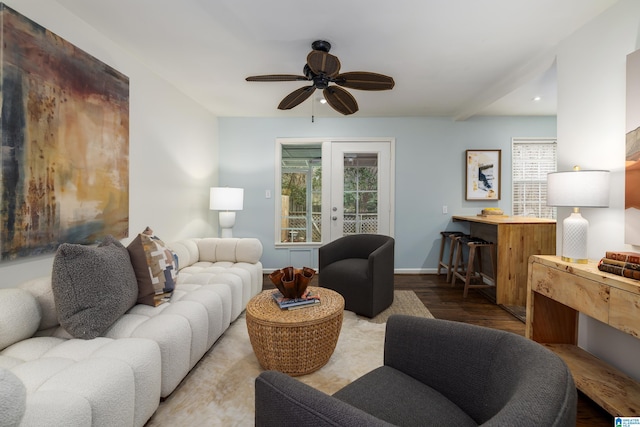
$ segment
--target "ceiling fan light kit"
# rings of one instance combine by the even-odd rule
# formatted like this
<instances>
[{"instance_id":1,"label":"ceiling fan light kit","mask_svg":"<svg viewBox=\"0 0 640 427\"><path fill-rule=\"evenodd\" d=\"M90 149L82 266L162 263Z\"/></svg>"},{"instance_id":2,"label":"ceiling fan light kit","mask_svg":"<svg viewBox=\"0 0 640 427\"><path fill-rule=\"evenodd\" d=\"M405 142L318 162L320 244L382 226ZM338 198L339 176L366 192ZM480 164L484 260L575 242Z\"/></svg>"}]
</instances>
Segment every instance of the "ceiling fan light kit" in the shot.
<instances>
[{"instance_id":1,"label":"ceiling fan light kit","mask_svg":"<svg viewBox=\"0 0 640 427\"><path fill-rule=\"evenodd\" d=\"M323 95L328 104L337 111L344 115L349 115L358 111L358 105L355 99L345 88L372 91L389 90L393 88L395 83L392 77L377 73L357 71L353 72L339 73L341 65L339 60L336 56L329 54L331 47L329 41L317 40L312 43L312 51L308 54L306 63L303 69L304 75L280 74L253 76L247 77L246 81L255 82L312 81L311 86L306 86L293 91L280 102L278 109L285 110L292 109L306 100L318 89L323 90Z\"/></svg>"}]
</instances>

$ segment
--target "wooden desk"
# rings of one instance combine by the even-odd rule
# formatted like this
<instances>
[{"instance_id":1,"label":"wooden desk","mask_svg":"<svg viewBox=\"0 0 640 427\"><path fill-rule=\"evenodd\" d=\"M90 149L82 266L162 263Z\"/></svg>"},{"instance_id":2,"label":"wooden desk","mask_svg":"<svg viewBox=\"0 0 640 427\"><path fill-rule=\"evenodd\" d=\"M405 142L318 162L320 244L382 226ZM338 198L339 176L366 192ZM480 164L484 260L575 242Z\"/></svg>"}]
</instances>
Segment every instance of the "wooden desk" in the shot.
<instances>
[{"instance_id":1,"label":"wooden desk","mask_svg":"<svg viewBox=\"0 0 640 427\"><path fill-rule=\"evenodd\" d=\"M578 314L583 313L640 340L640 282L599 271L596 262L591 261L587 264L568 263L555 256L532 256L529 263L528 293L526 321L526 337L544 344L564 359L571 371L578 389L614 416L640 417L640 383L603 362L577 346Z\"/></svg>"},{"instance_id":2,"label":"wooden desk","mask_svg":"<svg viewBox=\"0 0 640 427\"><path fill-rule=\"evenodd\" d=\"M452 216L453 221L465 221L470 223L470 234L474 237L478 237L496 243L497 258L496 275L496 303L508 306L525 306L527 299L527 278L528 260L530 255L549 254L556 254L556 220L525 217L510 217Z\"/></svg>"}]
</instances>

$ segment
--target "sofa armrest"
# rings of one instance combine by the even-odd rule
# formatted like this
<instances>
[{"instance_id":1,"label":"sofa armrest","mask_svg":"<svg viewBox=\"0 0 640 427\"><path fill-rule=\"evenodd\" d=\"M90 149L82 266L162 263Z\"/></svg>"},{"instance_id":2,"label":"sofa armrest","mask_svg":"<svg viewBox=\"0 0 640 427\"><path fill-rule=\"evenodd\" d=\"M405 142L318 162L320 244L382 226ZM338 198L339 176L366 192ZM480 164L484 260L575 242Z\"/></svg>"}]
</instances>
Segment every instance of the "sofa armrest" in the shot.
<instances>
[{"instance_id":1,"label":"sofa armrest","mask_svg":"<svg viewBox=\"0 0 640 427\"><path fill-rule=\"evenodd\" d=\"M285 374L274 371L264 371L255 380L255 425L259 427L263 426L296 427L304 425L311 425L319 427L328 426L391 426L391 425L333 397L311 387Z\"/></svg>"}]
</instances>

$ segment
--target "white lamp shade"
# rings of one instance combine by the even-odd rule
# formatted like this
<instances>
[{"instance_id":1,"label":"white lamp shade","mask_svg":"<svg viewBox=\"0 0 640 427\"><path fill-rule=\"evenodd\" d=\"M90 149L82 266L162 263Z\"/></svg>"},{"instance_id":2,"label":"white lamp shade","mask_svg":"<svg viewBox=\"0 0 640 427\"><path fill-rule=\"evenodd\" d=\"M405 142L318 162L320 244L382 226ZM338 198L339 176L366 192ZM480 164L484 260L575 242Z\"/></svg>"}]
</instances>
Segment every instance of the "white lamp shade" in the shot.
<instances>
[{"instance_id":1,"label":"white lamp shade","mask_svg":"<svg viewBox=\"0 0 640 427\"><path fill-rule=\"evenodd\" d=\"M241 188L219 187L210 187L210 210L227 211L237 211L243 209L243 194L244 190Z\"/></svg>"},{"instance_id":2,"label":"white lamp shade","mask_svg":"<svg viewBox=\"0 0 640 427\"><path fill-rule=\"evenodd\" d=\"M578 170L576 171L549 173L547 177L547 205L551 206L570 207L609 207L609 192L610 186L609 171L601 170Z\"/></svg>"}]
</instances>

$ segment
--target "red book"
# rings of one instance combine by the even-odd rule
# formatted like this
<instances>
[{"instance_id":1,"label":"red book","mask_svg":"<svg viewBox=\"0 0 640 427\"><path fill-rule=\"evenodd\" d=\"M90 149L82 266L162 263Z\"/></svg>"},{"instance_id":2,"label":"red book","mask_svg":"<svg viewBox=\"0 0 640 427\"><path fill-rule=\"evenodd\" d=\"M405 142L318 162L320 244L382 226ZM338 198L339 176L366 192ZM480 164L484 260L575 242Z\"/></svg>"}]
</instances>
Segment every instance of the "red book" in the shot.
<instances>
[{"instance_id":1,"label":"red book","mask_svg":"<svg viewBox=\"0 0 640 427\"><path fill-rule=\"evenodd\" d=\"M606 258L625 262L632 263L640 264L640 253L632 252L608 251L607 251L605 255Z\"/></svg>"}]
</instances>

